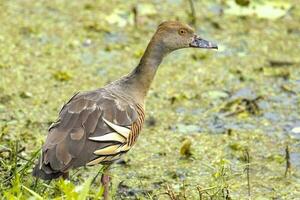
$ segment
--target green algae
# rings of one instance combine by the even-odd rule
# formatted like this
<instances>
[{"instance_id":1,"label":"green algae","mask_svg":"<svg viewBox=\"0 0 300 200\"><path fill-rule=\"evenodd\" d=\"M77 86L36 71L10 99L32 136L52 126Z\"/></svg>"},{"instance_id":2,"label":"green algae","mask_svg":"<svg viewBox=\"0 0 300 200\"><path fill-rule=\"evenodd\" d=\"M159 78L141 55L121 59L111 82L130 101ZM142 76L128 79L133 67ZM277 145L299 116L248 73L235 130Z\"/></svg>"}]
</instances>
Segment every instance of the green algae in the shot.
<instances>
[{"instance_id":1,"label":"green algae","mask_svg":"<svg viewBox=\"0 0 300 200\"><path fill-rule=\"evenodd\" d=\"M180 199L210 199L247 199L250 191L252 199L297 199L300 195L300 136L290 130L300 126L300 67L300 44L299 7L296 1L289 1L294 6L286 15L276 20L260 19L252 15L241 17L222 14L223 4L218 1L210 1L203 3L195 1L197 11L196 30L204 38L216 40L220 47L219 52L191 49L174 52L165 59L156 77L148 97L146 109L148 120L135 147L118 163L112 166L112 196L116 199L169 199L167 192L172 192ZM0 8L0 157L1 196L5 199L27 199L36 193L44 198L63 198L78 199L83 187L87 192L86 179L98 173L99 167L75 170L71 174L72 182L62 181L53 181L49 184L40 181L36 184L30 173L51 122L55 121L60 108L75 92L98 88L128 72L136 65L157 25L164 20L178 19L182 21L189 21L189 5L184 1L170 0L161 5L145 1L141 4L135 1L128 2L116 1L112 4L105 1L30 1L0 1ZM101 193L99 176L89 189L89 195L91 199L99 197ZM291 170L285 177L286 163L285 145L289 146ZM189 142L188 156L183 156L181 152L185 144L188 138ZM248 106L247 101L252 102L252 106ZM246 175L249 168L249 179ZM137 8L137 14L132 11ZM249 159L244 155L249 154Z\"/></svg>"}]
</instances>

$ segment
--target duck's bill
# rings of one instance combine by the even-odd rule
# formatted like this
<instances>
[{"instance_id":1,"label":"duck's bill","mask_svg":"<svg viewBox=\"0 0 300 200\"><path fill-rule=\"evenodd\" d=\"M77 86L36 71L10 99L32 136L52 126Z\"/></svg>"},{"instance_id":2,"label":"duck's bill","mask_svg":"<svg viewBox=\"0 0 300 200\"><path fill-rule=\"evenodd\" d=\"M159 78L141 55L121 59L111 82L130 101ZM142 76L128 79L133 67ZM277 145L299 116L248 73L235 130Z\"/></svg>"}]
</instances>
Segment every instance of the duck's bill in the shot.
<instances>
[{"instance_id":1,"label":"duck's bill","mask_svg":"<svg viewBox=\"0 0 300 200\"><path fill-rule=\"evenodd\" d=\"M199 37L194 37L193 41L190 43L190 47L198 48L213 49L218 49L218 46L217 45L213 43L203 39Z\"/></svg>"}]
</instances>

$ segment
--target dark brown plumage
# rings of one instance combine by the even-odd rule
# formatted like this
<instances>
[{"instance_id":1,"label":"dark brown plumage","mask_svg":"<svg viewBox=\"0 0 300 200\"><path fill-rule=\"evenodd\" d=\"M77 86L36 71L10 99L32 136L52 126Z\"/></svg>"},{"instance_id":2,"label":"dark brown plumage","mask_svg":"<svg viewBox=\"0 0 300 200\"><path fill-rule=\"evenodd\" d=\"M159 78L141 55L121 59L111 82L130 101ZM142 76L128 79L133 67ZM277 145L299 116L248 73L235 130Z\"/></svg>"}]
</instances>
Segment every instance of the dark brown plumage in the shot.
<instances>
[{"instance_id":1,"label":"dark brown plumage","mask_svg":"<svg viewBox=\"0 0 300 200\"><path fill-rule=\"evenodd\" d=\"M144 111L144 100L150 87L150 85L164 56L173 51L178 49L191 47L202 48L217 48L215 45L196 36L192 28L179 22L172 22L168 21L160 24L156 32L152 38L139 64L131 73L104 87L93 91L76 93L63 107L60 112L58 120L50 126L48 135L42 150L41 156L33 171L33 175L45 179L53 179L65 175L71 169L86 165L105 164L109 164L118 159L134 145L141 130L143 125L145 116Z\"/></svg>"}]
</instances>

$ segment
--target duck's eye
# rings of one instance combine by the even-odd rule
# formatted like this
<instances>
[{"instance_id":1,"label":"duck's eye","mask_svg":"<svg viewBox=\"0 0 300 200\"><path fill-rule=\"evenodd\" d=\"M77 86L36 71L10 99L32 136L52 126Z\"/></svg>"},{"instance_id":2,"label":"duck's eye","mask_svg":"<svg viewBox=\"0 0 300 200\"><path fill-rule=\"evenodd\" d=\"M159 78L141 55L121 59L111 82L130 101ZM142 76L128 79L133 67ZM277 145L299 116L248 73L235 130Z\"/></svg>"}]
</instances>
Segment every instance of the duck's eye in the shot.
<instances>
[{"instance_id":1,"label":"duck's eye","mask_svg":"<svg viewBox=\"0 0 300 200\"><path fill-rule=\"evenodd\" d=\"M178 33L180 34L178 35L184 35L188 32L184 29L180 29Z\"/></svg>"}]
</instances>

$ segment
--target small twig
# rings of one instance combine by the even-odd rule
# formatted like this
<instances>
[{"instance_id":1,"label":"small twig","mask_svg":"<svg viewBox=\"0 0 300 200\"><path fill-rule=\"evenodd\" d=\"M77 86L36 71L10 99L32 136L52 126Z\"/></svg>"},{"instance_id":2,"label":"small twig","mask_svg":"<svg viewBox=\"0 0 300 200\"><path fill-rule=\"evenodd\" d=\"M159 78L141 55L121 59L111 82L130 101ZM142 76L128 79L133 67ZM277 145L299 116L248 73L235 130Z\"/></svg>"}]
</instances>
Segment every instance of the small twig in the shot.
<instances>
[{"instance_id":1,"label":"small twig","mask_svg":"<svg viewBox=\"0 0 300 200\"><path fill-rule=\"evenodd\" d=\"M239 109L230 113L226 114L225 113L225 117L230 117L236 115L237 115L244 112L245 111L247 110L244 108L239 108Z\"/></svg>"},{"instance_id":2,"label":"small twig","mask_svg":"<svg viewBox=\"0 0 300 200\"><path fill-rule=\"evenodd\" d=\"M17 157L28 162L30 161L30 160L20 155L17 155Z\"/></svg>"},{"instance_id":3,"label":"small twig","mask_svg":"<svg viewBox=\"0 0 300 200\"><path fill-rule=\"evenodd\" d=\"M197 186L197 188L199 195L199 199L201 200L206 198L203 198L203 193L205 193L209 196L212 196L207 192L210 190L212 190L218 187L216 186L214 186L206 188L202 188L199 186Z\"/></svg>"},{"instance_id":4,"label":"small twig","mask_svg":"<svg viewBox=\"0 0 300 200\"><path fill-rule=\"evenodd\" d=\"M226 200L231 200L230 194L228 188L229 187L225 187L224 189L223 187L223 198Z\"/></svg>"},{"instance_id":5,"label":"small twig","mask_svg":"<svg viewBox=\"0 0 300 200\"><path fill-rule=\"evenodd\" d=\"M153 200L153 198L149 192L146 193L148 199Z\"/></svg>"},{"instance_id":6,"label":"small twig","mask_svg":"<svg viewBox=\"0 0 300 200\"><path fill-rule=\"evenodd\" d=\"M200 188L201 187L197 187L197 188L199 195L199 200L202 200L203 198L203 193Z\"/></svg>"},{"instance_id":7,"label":"small twig","mask_svg":"<svg viewBox=\"0 0 300 200\"><path fill-rule=\"evenodd\" d=\"M167 191L164 193L168 195L171 200L178 200L178 199L175 194L173 190L171 189L169 185L166 186Z\"/></svg>"},{"instance_id":8,"label":"small twig","mask_svg":"<svg viewBox=\"0 0 300 200\"><path fill-rule=\"evenodd\" d=\"M136 5L135 4L132 8L132 10L134 17L134 24L137 28L138 24L138 20L139 22L138 17L138 9Z\"/></svg>"},{"instance_id":9,"label":"small twig","mask_svg":"<svg viewBox=\"0 0 300 200\"><path fill-rule=\"evenodd\" d=\"M17 157L19 149L18 150L19 143L18 145L18 140L16 140L15 147L15 153L14 151L15 155L13 155L14 157L14 168L13 172L14 170L14 175L18 174L17 173L17 161L18 155Z\"/></svg>"},{"instance_id":10,"label":"small twig","mask_svg":"<svg viewBox=\"0 0 300 200\"><path fill-rule=\"evenodd\" d=\"M183 183L183 199L186 200L187 200L186 195L186 188L184 180Z\"/></svg>"},{"instance_id":11,"label":"small twig","mask_svg":"<svg viewBox=\"0 0 300 200\"><path fill-rule=\"evenodd\" d=\"M246 170L245 168L247 175L247 184L248 192L248 196L251 197L251 192L250 177L250 156L249 151L246 147L245 151L245 155L247 163Z\"/></svg>"},{"instance_id":12,"label":"small twig","mask_svg":"<svg viewBox=\"0 0 300 200\"><path fill-rule=\"evenodd\" d=\"M24 151L25 151L25 147L23 147L17 151L19 152L17 153L20 153Z\"/></svg>"},{"instance_id":13,"label":"small twig","mask_svg":"<svg viewBox=\"0 0 300 200\"><path fill-rule=\"evenodd\" d=\"M287 143L285 150L285 155L286 163L285 178L289 172L290 174L291 169L290 154L289 150L289 146Z\"/></svg>"}]
</instances>

